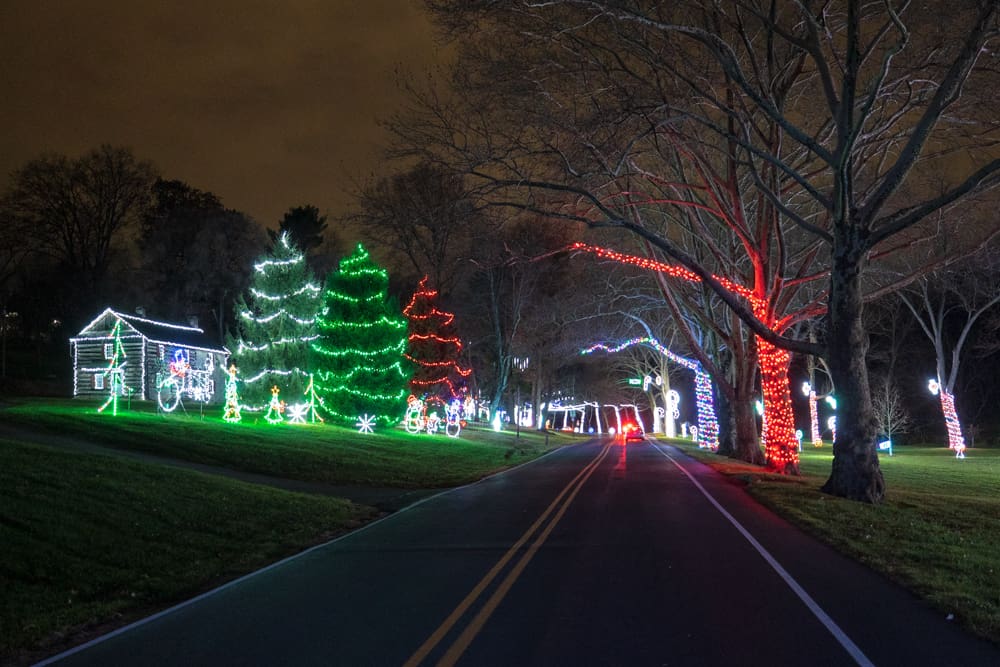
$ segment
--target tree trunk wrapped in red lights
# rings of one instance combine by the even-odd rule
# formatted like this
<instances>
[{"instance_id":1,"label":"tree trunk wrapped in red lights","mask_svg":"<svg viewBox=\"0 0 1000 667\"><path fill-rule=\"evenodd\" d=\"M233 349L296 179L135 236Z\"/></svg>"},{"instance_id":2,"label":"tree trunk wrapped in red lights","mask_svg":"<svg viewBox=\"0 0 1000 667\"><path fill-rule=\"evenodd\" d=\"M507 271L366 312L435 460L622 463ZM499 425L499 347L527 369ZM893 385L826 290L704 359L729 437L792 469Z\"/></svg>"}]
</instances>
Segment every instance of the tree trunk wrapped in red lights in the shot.
<instances>
[{"instance_id":1,"label":"tree trunk wrapped in red lights","mask_svg":"<svg viewBox=\"0 0 1000 667\"><path fill-rule=\"evenodd\" d=\"M775 346L756 335L763 396L765 429L763 436L767 465L780 473L798 473L798 442L795 436L788 371L790 360L790 353ZM690 270L650 259L621 253L576 242L569 248L593 253L600 257L654 271L691 282L700 282L701 278ZM724 278L714 277L724 288L748 300L755 316L773 331L780 332L782 327L769 312L767 301L756 295L749 289Z\"/></svg>"},{"instance_id":2,"label":"tree trunk wrapped in red lights","mask_svg":"<svg viewBox=\"0 0 1000 667\"><path fill-rule=\"evenodd\" d=\"M452 323L455 315L438 309L436 305L438 291L427 287L428 279L426 275L420 282L408 305L404 309L404 315L409 319L409 342L406 357L415 364L415 370L411 383L412 392L418 396L436 397L445 401L457 397L462 386L462 379L470 375L472 369L463 369L457 361L462 349L462 343L454 333Z\"/></svg>"}]
</instances>

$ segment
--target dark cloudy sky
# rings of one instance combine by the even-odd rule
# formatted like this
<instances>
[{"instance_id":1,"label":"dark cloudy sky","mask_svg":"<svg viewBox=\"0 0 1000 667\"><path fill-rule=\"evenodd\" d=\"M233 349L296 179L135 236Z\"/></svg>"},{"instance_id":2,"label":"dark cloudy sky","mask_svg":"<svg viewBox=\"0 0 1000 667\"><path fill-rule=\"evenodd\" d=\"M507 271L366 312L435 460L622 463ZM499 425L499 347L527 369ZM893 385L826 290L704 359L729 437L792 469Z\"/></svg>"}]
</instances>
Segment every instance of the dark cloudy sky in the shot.
<instances>
[{"instance_id":1,"label":"dark cloudy sky","mask_svg":"<svg viewBox=\"0 0 1000 667\"><path fill-rule=\"evenodd\" d=\"M228 207L245 211L272 228L290 206L310 203L335 215L344 210L351 178L363 178L378 167L378 145L385 139L375 120L388 114L400 101L394 72L398 65L420 71L441 59L430 27L418 4L410 0L273 0L181 0L166 2L131 1L5 0L0 3L0 173L5 188L10 171L47 150L75 156L104 142L131 147L138 157L154 161L165 178L176 178L220 196Z\"/></svg>"}]
</instances>

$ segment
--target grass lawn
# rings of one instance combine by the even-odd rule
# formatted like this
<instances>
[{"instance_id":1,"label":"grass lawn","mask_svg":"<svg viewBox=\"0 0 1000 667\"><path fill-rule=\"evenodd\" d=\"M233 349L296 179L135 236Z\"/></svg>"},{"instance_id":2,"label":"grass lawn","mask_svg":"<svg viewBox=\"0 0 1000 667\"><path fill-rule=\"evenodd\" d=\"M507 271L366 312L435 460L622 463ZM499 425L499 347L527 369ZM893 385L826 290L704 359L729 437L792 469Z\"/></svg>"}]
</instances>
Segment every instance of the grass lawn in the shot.
<instances>
[{"instance_id":1,"label":"grass lawn","mask_svg":"<svg viewBox=\"0 0 1000 667\"><path fill-rule=\"evenodd\" d=\"M23 662L43 657L101 629L109 629L320 542L373 517L375 511L340 499L292 493L183 470L0 438L0 575L0 663Z\"/></svg>"},{"instance_id":2,"label":"grass lawn","mask_svg":"<svg viewBox=\"0 0 1000 667\"><path fill-rule=\"evenodd\" d=\"M408 434L401 429L386 429L371 435L327 425L226 424L215 407L210 414L156 414L154 405L137 403L117 416L96 413L96 403L67 400L18 399L0 407L0 419L9 427L0 438L0 589L0 663L24 663L38 659L318 543L374 517L375 510L335 498L299 494L92 451L73 451L72 445L81 442L297 480L376 487L431 488L458 485L531 459L553 448L579 441L579 436L525 432L517 439L513 432L496 433L486 429L465 429L460 438ZM62 438L71 447L36 444L38 435ZM22 429L35 437L18 437Z\"/></svg>"},{"instance_id":3,"label":"grass lawn","mask_svg":"<svg viewBox=\"0 0 1000 667\"><path fill-rule=\"evenodd\" d=\"M97 403L69 400L25 399L0 410L0 416L7 423L65 437L73 437L102 445L285 478L341 485L408 488L438 488L467 483L492 472L532 459L549 449L576 441L572 435L554 434L549 438L535 431L523 431L518 439L511 430L497 433L487 429L464 429L460 438L407 434L402 428L386 429L363 435L352 429L324 424L314 425L268 424L258 417L259 424L247 419L235 425L221 420L221 408L215 406L202 418L194 408L187 414L157 414L153 403L134 401L132 410L120 410L117 417L96 412Z\"/></svg>"},{"instance_id":4,"label":"grass lawn","mask_svg":"<svg viewBox=\"0 0 1000 667\"><path fill-rule=\"evenodd\" d=\"M1000 644L1000 449L969 449L965 460L957 460L949 449L937 447L895 447L895 456L879 455L887 486L886 501L877 507L831 497L819 492L831 469L832 447L805 448L801 454L801 478L790 478L764 474L759 469L699 450L688 443L681 446L689 453L728 474L746 479L751 494L799 526L930 600L941 612L954 614L957 620L977 634Z\"/></svg>"}]
</instances>

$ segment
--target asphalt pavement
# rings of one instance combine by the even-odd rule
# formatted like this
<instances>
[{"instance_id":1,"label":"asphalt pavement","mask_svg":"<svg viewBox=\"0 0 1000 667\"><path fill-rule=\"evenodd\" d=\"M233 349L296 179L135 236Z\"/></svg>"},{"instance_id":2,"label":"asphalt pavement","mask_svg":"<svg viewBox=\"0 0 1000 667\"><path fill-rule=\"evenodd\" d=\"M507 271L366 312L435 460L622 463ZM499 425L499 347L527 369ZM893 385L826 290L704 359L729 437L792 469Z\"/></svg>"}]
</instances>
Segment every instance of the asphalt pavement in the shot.
<instances>
[{"instance_id":1,"label":"asphalt pavement","mask_svg":"<svg viewBox=\"0 0 1000 667\"><path fill-rule=\"evenodd\" d=\"M648 442L594 441L565 448L519 468L423 500L349 535L306 552L50 660L59 665L861 665L1000 665L1000 650L963 632L914 596L800 532L752 500L735 484L672 447Z\"/></svg>"}]
</instances>

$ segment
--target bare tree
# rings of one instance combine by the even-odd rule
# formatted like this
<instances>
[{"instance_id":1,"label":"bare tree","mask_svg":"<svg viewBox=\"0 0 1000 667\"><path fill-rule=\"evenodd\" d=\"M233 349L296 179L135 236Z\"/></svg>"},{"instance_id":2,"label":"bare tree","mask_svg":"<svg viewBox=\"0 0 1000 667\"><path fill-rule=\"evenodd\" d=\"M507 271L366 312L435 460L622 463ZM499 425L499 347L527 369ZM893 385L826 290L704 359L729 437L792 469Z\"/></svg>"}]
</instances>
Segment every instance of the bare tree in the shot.
<instances>
[{"instance_id":1,"label":"bare tree","mask_svg":"<svg viewBox=\"0 0 1000 667\"><path fill-rule=\"evenodd\" d=\"M935 354L935 380L946 405L953 398L965 347L977 323L1000 302L1000 264L993 254L981 254L979 262L966 263L931 276L922 277L911 289L901 293L900 298L912 314L924 334L931 343ZM994 326L999 323L996 319L986 321Z\"/></svg>"},{"instance_id":2,"label":"bare tree","mask_svg":"<svg viewBox=\"0 0 1000 667\"><path fill-rule=\"evenodd\" d=\"M883 434L891 440L898 434L906 433L912 425L912 418L903 401L897 385L888 376L876 376L873 384L872 393L873 410L880 435Z\"/></svg>"},{"instance_id":3,"label":"bare tree","mask_svg":"<svg viewBox=\"0 0 1000 667\"><path fill-rule=\"evenodd\" d=\"M466 273L470 256L470 228L479 216L468 199L462 178L430 163L422 163L405 171L378 180L361 189L357 196L360 211L351 216L351 220L360 226L366 238L375 246L389 251L412 268L415 276L427 275L446 298Z\"/></svg>"},{"instance_id":4,"label":"bare tree","mask_svg":"<svg viewBox=\"0 0 1000 667\"><path fill-rule=\"evenodd\" d=\"M867 336L861 321L868 265L924 235L919 228L934 214L995 185L1000 162L980 150L996 143L994 124L984 122L982 101L995 90L995 69L980 61L997 32L996 2L961 2L945 26L916 6L846 0L817 6L736 0L711 4L557 0L553 2L473 3L442 0L429 3L444 26L477 37L463 42L457 82L470 94L463 123L436 108L398 134L409 145L446 145L446 150L423 152L479 178L491 201L630 232L699 277L768 345L826 357L840 398L840 425L827 492L869 502L881 501L884 485L875 448L876 429L865 363ZM747 236L755 302L727 287L716 271L670 233L662 233L634 215L637 208L705 208L709 206L735 237ZM707 203L691 197L663 197L658 189L673 182L653 159L670 158L659 147L673 140L677 157L707 170L719 163L699 160L690 149L704 144L711 155L726 155L731 179L750 178L757 195L713 202L715 191L704 191ZM767 285L795 286L819 277L828 280L822 304L828 323L825 349L783 334L775 325L792 295ZM954 175L938 189L922 191L917 184L932 169ZM679 182L683 192L695 192L692 182ZM965 167L945 171L945 163Z\"/></svg>"},{"instance_id":5,"label":"bare tree","mask_svg":"<svg viewBox=\"0 0 1000 667\"><path fill-rule=\"evenodd\" d=\"M127 231L137 227L151 200L151 190L157 174L151 163L139 160L127 149L104 145L76 159L54 154L43 156L28 163L13 174L12 184L5 198L6 207L27 231L34 251L54 259L67 274L64 278L74 282L82 292L93 294L106 276L116 248L121 248L127 238Z\"/></svg>"}]
</instances>

